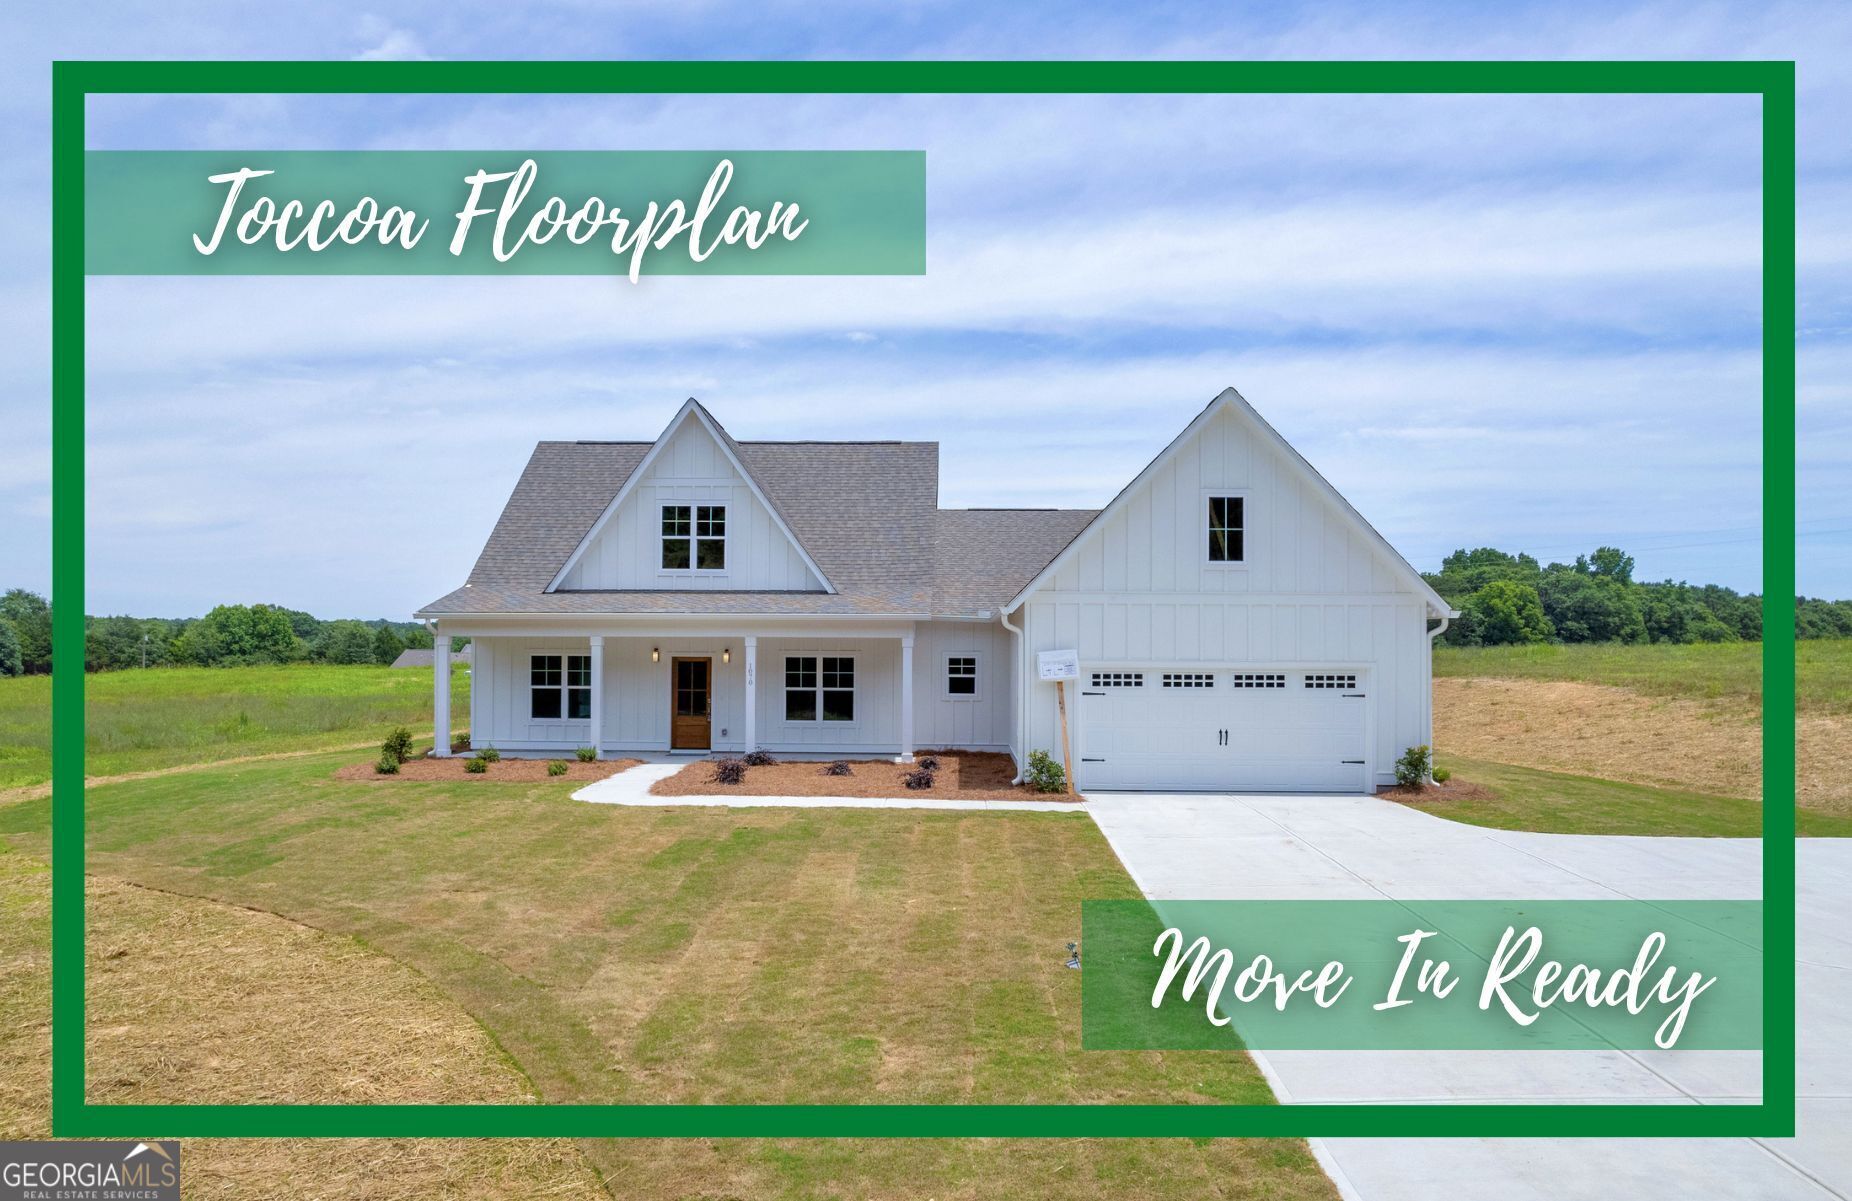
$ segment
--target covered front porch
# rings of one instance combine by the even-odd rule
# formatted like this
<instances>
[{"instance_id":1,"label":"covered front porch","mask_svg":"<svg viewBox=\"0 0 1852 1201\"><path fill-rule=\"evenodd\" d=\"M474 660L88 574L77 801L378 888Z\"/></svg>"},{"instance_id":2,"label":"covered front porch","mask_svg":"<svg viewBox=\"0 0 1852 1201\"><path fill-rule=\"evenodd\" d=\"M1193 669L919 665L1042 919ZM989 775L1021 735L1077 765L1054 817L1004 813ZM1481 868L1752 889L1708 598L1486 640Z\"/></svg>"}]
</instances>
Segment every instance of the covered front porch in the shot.
<instances>
[{"instance_id":1,"label":"covered front porch","mask_svg":"<svg viewBox=\"0 0 1852 1201\"><path fill-rule=\"evenodd\" d=\"M762 749L791 753L889 755L909 763L915 748L915 626L911 623L848 625L625 626L571 630L441 622L435 624L436 659L434 713L438 728L448 728L451 705L447 649L452 636L468 636L473 646L469 723L472 748L494 747L504 754L568 755L589 746L598 758L644 753L701 755Z\"/></svg>"}]
</instances>

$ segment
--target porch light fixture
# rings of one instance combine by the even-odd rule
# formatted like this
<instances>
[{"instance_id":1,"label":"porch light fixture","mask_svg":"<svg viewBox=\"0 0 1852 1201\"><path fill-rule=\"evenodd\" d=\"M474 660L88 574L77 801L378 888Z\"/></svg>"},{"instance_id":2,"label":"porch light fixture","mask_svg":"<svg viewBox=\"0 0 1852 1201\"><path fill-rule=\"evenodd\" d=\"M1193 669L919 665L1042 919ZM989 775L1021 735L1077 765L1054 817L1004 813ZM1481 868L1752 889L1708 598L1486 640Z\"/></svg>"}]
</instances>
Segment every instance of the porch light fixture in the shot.
<instances>
[{"instance_id":1,"label":"porch light fixture","mask_svg":"<svg viewBox=\"0 0 1852 1201\"><path fill-rule=\"evenodd\" d=\"M730 647L723 648L722 656L723 664L730 664L730 660L731 654Z\"/></svg>"},{"instance_id":2,"label":"porch light fixture","mask_svg":"<svg viewBox=\"0 0 1852 1201\"><path fill-rule=\"evenodd\" d=\"M651 659L652 663L659 663L660 659L660 650L656 647L652 647L651 654Z\"/></svg>"}]
</instances>

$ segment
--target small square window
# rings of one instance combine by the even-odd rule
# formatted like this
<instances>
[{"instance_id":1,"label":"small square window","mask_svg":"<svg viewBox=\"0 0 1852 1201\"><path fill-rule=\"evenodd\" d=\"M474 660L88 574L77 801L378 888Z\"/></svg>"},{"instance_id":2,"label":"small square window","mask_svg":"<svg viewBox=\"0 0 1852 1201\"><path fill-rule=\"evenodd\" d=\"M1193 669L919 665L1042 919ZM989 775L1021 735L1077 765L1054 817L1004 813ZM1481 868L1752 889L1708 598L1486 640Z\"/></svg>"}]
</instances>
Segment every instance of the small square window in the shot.
<instances>
[{"instance_id":1,"label":"small square window","mask_svg":"<svg viewBox=\"0 0 1852 1201\"><path fill-rule=\"evenodd\" d=\"M973 656L949 656L946 661L946 691L949 696L975 696L977 691L977 659Z\"/></svg>"}]
</instances>

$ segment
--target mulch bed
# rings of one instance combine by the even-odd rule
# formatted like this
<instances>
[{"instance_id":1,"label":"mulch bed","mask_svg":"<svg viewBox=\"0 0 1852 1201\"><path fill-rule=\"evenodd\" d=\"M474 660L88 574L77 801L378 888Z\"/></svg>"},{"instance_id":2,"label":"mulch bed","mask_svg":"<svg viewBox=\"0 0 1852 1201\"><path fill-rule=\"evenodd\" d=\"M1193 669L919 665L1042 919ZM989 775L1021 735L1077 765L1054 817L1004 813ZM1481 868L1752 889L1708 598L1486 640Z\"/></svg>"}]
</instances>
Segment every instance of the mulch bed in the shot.
<instances>
[{"instance_id":1,"label":"mulch bed","mask_svg":"<svg viewBox=\"0 0 1852 1201\"><path fill-rule=\"evenodd\" d=\"M1455 777L1444 783L1433 783L1419 789L1400 786L1394 786L1380 789L1375 793L1378 797L1395 801L1425 803L1454 800L1480 800L1493 798L1496 794L1485 786Z\"/></svg>"},{"instance_id":2,"label":"mulch bed","mask_svg":"<svg viewBox=\"0 0 1852 1201\"><path fill-rule=\"evenodd\" d=\"M1039 793L1022 786L1010 786L1016 769L1009 755L991 752L921 751L915 757L935 756L939 762L932 789L908 790L901 778L914 769L883 759L850 759L851 776L823 775L825 763L813 761L782 761L775 765L746 767L744 781L736 786L714 781L715 760L700 760L652 786L651 794L669 796L741 794L755 796L900 798L1039 801L1070 801L1066 793Z\"/></svg>"},{"instance_id":3,"label":"mulch bed","mask_svg":"<svg viewBox=\"0 0 1852 1201\"><path fill-rule=\"evenodd\" d=\"M465 758L420 758L405 761L397 774L383 775L376 772L372 761L343 766L333 774L336 779L347 781L361 780L382 782L407 781L464 780L588 782L606 778L637 765L640 760L628 759L582 762L572 759L556 760L567 763L566 774L549 777L546 766L554 760L504 758L488 765L484 774L472 774L465 771Z\"/></svg>"}]
</instances>

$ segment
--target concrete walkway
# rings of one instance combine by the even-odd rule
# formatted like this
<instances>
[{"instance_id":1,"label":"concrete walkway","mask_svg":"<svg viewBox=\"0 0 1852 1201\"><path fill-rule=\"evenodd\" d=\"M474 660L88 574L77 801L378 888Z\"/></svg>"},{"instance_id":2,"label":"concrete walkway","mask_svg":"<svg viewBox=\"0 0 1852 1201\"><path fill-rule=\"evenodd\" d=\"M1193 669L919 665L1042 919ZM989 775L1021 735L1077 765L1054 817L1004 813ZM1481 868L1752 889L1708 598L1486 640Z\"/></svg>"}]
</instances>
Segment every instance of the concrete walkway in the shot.
<instances>
[{"instance_id":1,"label":"concrete walkway","mask_svg":"<svg viewBox=\"0 0 1852 1201\"><path fill-rule=\"evenodd\" d=\"M592 803L649 807L710 806L741 808L771 807L997 811L1080 812L1088 809L1084 803L932 798L930 793L890 798L815 796L790 797L731 793L682 796L656 796L648 791L655 782L673 776L689 764L687 759L661 763L647 762L591 784L571 794L574 799Z\"/></svg>"},{"instance_id":2,"label":"concrete walkway","mask_svg":"<svg viewBox=\"0 0 1852 1201\"><path fill-rule=\"evenodd\" d=\"M1760 895L1759 844L1750 840L1575 836L1498 831L1453 823L1373 797L1181 796L1098 794L1088 797L1090 811L1136 882L1153 899L1753 898ZM1313 1146L1345 1196L1370 1201L1491 1201L1651 1201L1699 1198L1816 1199L1852 1195L1852 1009L1842 998L1852 986L1852 840L1814 839L1800 842L1800 1137L1792 1140L1709 1139L1613 1140L1324 1139ZM1761 1059L1756 1052L1649 1051L1367 1052L1271 1051L1255 1055L1283 1102L1633 1102L1687 1105L1756 1099Z\"/></svg>"}]
</instances>

